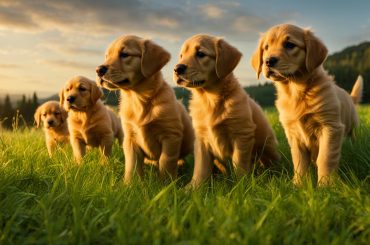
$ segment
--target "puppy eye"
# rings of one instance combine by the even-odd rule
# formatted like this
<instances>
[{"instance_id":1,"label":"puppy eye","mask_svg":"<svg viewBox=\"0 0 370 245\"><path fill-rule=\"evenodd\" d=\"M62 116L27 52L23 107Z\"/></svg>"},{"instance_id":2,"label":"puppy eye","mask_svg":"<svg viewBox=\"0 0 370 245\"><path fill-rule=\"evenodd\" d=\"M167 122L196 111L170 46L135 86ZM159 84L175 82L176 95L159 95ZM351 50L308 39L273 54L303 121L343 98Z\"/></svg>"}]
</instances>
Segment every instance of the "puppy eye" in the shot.
<instances>
[{"instance_id":1,"label":"puppy eye","mask_svg":"<svg viewBox=\"0 0 370 245\"><path fill-rule=\"evenodd\" d=\"M119 56L121 57L119 58L125 58L129 56L129 54L123 51L122 51Z\"/></svg>"},{"instance_id":2,"label":"puppy eye","mask_svg":"<svg viewBox=\"0 0 370 245\"><path fill-rule=\"evenodd\" d=\"M45 113L43 113L42 116L44 117L48 114Z\"/></svg>"},{"instance_id":3,"label":"puppy eye","mask_svg":"<svg viewBox=\"0 0 370 245\"><path fill-rule=\"evenodd\" d=\"M86 88L82 87L79 87L79 91L82 92L86 91Z\"/></svg>"},{"instance_id":4,"label":"puppy eye","mask_svg":"<svg viewBox=\"0 0 370 245\"><path fill-rule=\"evenodd\" d=\"M267 45L265 45L264 50L268 50L269 46Z\"/></svg>"},{"instance_id":5,"label":"puppy eye","mask_svg":"<svg viewBox=\"0 0 370 245\"><path fill-rule=\"evenodd\" d=\"M54 115L59 115L61 113L59 112L55 112Z\"/></svg>"},{"instance_id":6,"label":"puppy eye","mask_svg":"<svg viewBox=\"0 0 370 245\"><path fill-rule=\"evenodd\" d=\"M294 43L290 42L286 41L288 42L284 42L283 47L284 45L284 48L289 50L295 48L296 46Z\"/></svg>"},{"instance_id":7,"label":"puppy eye","mask_svg":"<svg viewBox=\"0 0 370 245\"><path fill-rule=\"evenodd\" d=\"M201 51L198 50L196 53L196 57L201 58L205 57L207 55Z\"/></svg>"},{"instance_id":8,"label":"puppy eye","mask_svg":"<svg viewBox=\"0 0 370 245\"><path fill-rule=\"evenodd\" d=\"M182 54L180 54L180 58L182 58Z\"/></svg>"},{"instance_id":9,"label":"puppy eye","mask_svg":"<svg viewBox=\"0 0 370 245\"><path fill-rule=\"evenodd\" d=\"M68 88L67 87L66 92L69 92L71 90Z\"/></svg>"}]
</instances>

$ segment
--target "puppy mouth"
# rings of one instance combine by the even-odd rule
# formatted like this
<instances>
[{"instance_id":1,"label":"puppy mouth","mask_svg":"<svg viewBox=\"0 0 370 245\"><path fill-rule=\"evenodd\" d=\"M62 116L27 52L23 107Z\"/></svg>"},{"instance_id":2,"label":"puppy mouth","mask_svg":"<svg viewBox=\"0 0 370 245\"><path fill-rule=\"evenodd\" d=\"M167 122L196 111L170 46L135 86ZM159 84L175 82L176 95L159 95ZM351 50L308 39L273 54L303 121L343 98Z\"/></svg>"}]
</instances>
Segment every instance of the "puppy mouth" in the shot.
<instances>
[{"instance_id":1,"label":"puppy mouth","mask_svg":"<svg viewBox=\"0 0 370 245\"><path fill-rule=\"evenodd\" d=\"M122 87L126 87L131 84L130 83L129 79L126 78L126 79L116 82L115 82L101 78L100 77L99 84L99 85L105 88L110 89L118 89Z\"/></svg>"},{"instance_id":2,"label":"puppy mouth","mask_svg":"<svg viewBox=\"0 0 370 245\"><path fill-rule=\"evenodd\" d=\"M205 84L205 80L192 80L190 81L186 79L179 77L176 82L177 84L178 85L183 87L194 88L201 87Z\"/></svg>"},{"instance_id":3,"label":"puppy mouth","mask_svg":"<svg viewBox=\"0 0 370 245\"><path fill-rule=\"evenodd\" d=\"M285 80L286 78L287 77L283 74L275 70L269 69L268 69L266 73L266 78L271 79L275 81Z\"/></svg>"}]
</instances>

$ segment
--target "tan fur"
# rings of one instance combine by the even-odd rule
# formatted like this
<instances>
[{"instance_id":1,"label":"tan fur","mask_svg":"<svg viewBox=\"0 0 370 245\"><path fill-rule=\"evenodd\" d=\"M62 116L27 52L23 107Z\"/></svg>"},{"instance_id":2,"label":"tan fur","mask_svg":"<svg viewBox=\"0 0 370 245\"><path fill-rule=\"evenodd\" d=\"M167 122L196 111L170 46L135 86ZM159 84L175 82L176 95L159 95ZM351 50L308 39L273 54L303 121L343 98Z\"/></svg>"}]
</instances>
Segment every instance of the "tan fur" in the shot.
<instances>
[{"instance_id":1,"label":"tan fur","mask_svg":"<svg viewBox=\"0 0 370 245\"><path fill-rule=\"evenodd\" d=\"M187 40L182 47L178 66L184 65L187 67L184 74L178 74L175 67L174 78L178 85L188 88L192 91L192 97L190 103L190 112L196 136L195 147L195 166L191 186L196 187L210 177L212 172L212 163L214 158L222 160L230 158L236 170L236 175L241 176L251 172L253 162L260 160L266 165L279 161L276 138L273 131L264 115L262 110L245 92L232 73L241 58L240 52L222 39L206 35L196 35Z\"/></svg>"},{"instance_id":2,"label":"tan fur","mask_svg":"<svg viewBox=\"0 0 370 245\"><path fill-rule=\"evenodd\" d=\"M190 119L181 103L177 101L172 88L163 80L161 69L170 59L169 53L152 41L133 36L123 36L114 41L109 47L106 54L106 60L103 66L107 68L106 74L100 74L98 82L101 86L110 89L121 89L120 113L123 124L123 128L125 135L124 143L125 165L125 183L130 183L135 171L142 177L144 157L148 158L148 162L158 162L161 177L169 176L174 179L177 174L177 161L193 151L194 135Z\"/></svg>"},{"instance_id":3,"label":"tan fur","mask_svg":"<svg viewBox=\"0 0 370 245\"><path fill-rule=\"evenodd\" d=\"M39 106L36 111L34 115L35 122L37 127L38 127L42 124L45 135L46 144L48 152L50 157L52 156L54 150L58 143L65 143L69 141L69 133L67 123L67 117L68 115L66 111L61 107L57 101L48 101ZM52 124L47 123L51 122Z\"/></svg>"},{"instance_id":4,"label":"tan fur","mask_svg":"<svg viewBox=\"0 0 370 245\"><path fill-rule=\"evenodd\" d=\"M252 58L252 65L257 73L257 77L262 70L265 77L273 80L277 90L277 97L276 106L279 112L279 116L289 142L294 166L294 183L300 184L303 176L307 175L309 164L312 161L316 162L318 174L318 183L325 185L329 183L331 174L337 168L339 163L342 143L344 135L352 135L353 128L358 125L359 120L351 96L345 91L337 86L332 79L323 68L322 64L326 58L327 50L324 44L309 30L305 30L292 25L282 24L271 28L261 37L258 48ZM362 91L362 79L354 88L352 96L354 101L359 102ZM272 67L268 67L267 62L271 57L276 57L279 61Z\"/></svg>"},{"instance_id":5,"label":"tan fur","mask_svg":"<svg viewBox=\"0 0 370 245\"><path fill-rule=\"evenodd\" d=\"M70 139L75 159L80 162L86 151L86 146L91 147L99 147L105 156L110 156L115 137L119 140L119 144L121 145L123 140L123 133L120 120L113 111L104 105L100 100L102 93L94 81L82 76L76 76L67 82L60 93L60 103L68 112L68 122L70 133ZM72 103L68 102L67 100L69 96L74 96L76 100Z\"/></svg>"}]
</instances>

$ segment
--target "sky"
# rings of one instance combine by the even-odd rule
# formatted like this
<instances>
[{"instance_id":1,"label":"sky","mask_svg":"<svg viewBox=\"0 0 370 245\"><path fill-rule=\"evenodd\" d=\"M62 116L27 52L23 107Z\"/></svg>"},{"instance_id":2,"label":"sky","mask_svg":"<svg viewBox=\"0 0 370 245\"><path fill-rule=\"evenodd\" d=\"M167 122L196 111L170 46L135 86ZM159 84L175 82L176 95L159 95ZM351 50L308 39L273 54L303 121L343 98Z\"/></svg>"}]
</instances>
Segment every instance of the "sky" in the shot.
<instances>
[{"instance_id":1,"label":"sky","mask_svg":"<svg viewBox=\"0 0 370 245\"><path fill-rule=\"evenodd\" d=\"M8 93L13 94L30 94L36 91L40 98L57 93L68 79L79 74L95 80L95 67L103 63L106 48L114 40L122 35L132 34L153 40L171 53L172 59L163 69L164 77L169 84L175 86L172 80L172 70L177 61L179 49L184 41L191 36L200 33L205 33L221 37L241 51L243 56L235 71L235 75L244 86L265 82L264 78L258 81L250 64L250 60L261 34L274 25L282 23L290 23L306 28L311 28L314 32L327 46L330 53L338 52L348 46L358 44L364 41L370 41L370 0L247 0L241 1L179 0L101 0L97 1L87 0L0 0L0 94Z\"/></svg>"}]
</instances>

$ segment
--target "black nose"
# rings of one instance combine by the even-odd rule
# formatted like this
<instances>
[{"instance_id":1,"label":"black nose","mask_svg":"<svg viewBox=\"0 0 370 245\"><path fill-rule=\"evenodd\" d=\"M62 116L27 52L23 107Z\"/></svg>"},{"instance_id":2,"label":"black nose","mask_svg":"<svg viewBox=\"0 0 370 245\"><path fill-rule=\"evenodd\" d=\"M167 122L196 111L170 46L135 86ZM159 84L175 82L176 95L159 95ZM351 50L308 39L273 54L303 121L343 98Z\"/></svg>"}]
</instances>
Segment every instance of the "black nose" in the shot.
<instances>
[{"instance_id":1,"label":"black nose","mask_svg":"<svg viewBox=\"0 0 370 245\"><path fill-rule=\"evenodd\" d=\"M75 97L73 96L69 96L69 98L68 96L66 100L71 103L73 103L75 101Z\"/></svg>"},{"instance_id":2,"label":"black nose","mask_svg":"<svg viewBox=\"0 0 370 245\"><path fill-rule=\"evenodd\" d=\"M102 66L99 66L96 68L96 72L99 77L101 77L106 74L107 70L108 72L108 67L103 65L100 65Z\"/></svg>"},{"instance_id":3,"label":"black nose","mask_svg":"<svg viewBox=\"0 0 370 245\"><path fill-rule=\"evenodd\" d=\"M48 120L47 122L49 126L53 125L54 123L54 121L52 120Z\"/></svg>"},{"instance_id":4,"label":"black nose","mask_svg":"<svg viewBox=\"0 0 370 245\"><path fill-rule=\"evenodd\" d=\"M177 64L174 69L174 70L177 75L181 75L184 74L187 68L187 66L183 64Z\"/></svg>"},{"instance_id":5,"label":"black nose","mask_svg":"<svg viewBox=\"0 0 370 245\"><path fill-rule=\"evenodd\" d=\"M267 66L270 67L274 67L278 61L278 58L274 57L270 57L265 60L267 61L265 61Z\"/></svg>"}]
</instances>

